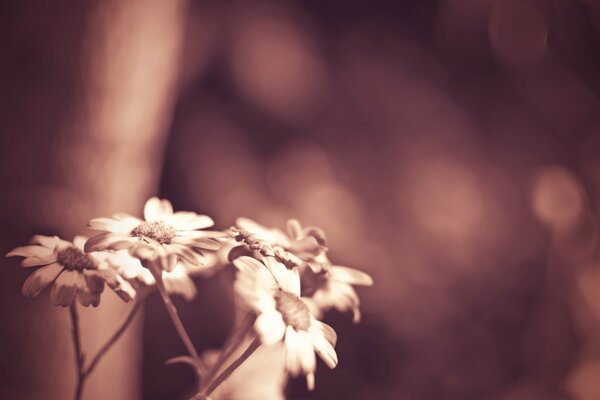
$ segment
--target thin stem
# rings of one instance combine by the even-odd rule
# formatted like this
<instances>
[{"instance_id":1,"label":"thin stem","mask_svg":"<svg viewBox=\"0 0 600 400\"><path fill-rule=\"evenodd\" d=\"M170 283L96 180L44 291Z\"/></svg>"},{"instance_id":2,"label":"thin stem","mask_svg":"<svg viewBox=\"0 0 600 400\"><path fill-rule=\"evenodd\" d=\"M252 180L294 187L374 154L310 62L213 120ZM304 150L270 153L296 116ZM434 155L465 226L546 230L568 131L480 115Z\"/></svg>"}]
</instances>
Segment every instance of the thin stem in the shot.
<instances>
[{"instance_id":1,"label":"thin stem","mask_svg":"<svg viewBox=\"0 0 600 400\"><path fill-rule=\"evenodd\" d=\"M81 348L81 344L79 326L79 320L75 302L73 301L70 305L70 313L72 329L72 337L74 346L76 362L77 374L77 381L74 399L76 400L80 400L82 395L84 385L86 376L83 371L84 357Z\"/></svg>"},{"instance_id":2,"label":"thin stem","mask_svg":"<svg viewBox=\"0 0 600 400\"><path fill-rule=\"evenodd\" d=\"M240 326L240 328L235 332L236 334L231 335L229 339L225 344L217 360L214 365L212 365L202 382L201 390L207 387L225 363L230 357L239 347L243 342L248 333L252 331L254 319L253 315L248 314Z\"/></svg>"},{"instance_id":3,"label":"thin stem","mask_svg":"<svg viewBox=\"0 0 600 400\"><path fill-rule=\"evenodd\" d=\"M143 303L143 298L138 298L124 321L106 343L102 346L98 352L93 358L86 369L85 368L83 372L84 376L90 375L101 359L108 351L117 341L127 329L136 316L138 311L140 310Z\"/></svg>"},{"instance_id":4,"label":"thin stem","mask_svg":"<svg viewBox=\"0 0 600 400\"><path fill-rule=\"evenodd\" d=\"M259 337L255 337L253 341L240 357L233 362L230 366L219 375L217 377L200 395L208 396L222 383L245 361L248 359L261 344Z\"/></svg>"},{"instance_id":5,"label":"thin stem","mask_svg":"<svg viewBox=\"0 0 600 400\"><path fill-rule=\"evenodd\" d=\"M176 330L189 354L194 360L198 369L197 373L200 375L207 369L197 352L180 318L177 310L169 294L164 285L162 278L162 271L155 271L154 268L149 269L153 274L156 281L156 284L164 304Z\"/></svg>"}]
</instances>

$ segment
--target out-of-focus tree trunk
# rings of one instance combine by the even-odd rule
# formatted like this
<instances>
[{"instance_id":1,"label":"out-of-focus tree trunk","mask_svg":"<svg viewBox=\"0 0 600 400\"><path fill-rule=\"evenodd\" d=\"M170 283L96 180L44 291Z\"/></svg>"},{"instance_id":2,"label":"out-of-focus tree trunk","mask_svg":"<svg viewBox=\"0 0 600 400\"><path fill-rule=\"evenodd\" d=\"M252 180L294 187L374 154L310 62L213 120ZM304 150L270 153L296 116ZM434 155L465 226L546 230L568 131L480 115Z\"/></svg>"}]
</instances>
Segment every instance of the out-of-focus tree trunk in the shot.
<instances>
[{"instance_id":1,"label":"out-of-focus tree trunk","mask_svg":"<svg viewBox=\"0 0 600 400\"><path fill-rule=\"evenodd\" d=\"M58 234L68 239L85 232L85 225L91 217L123 211L139 214L146 198L156 192L162 164L162 152L176 89L185 1L140 0L134 2L111 0L93 3L64 15L55 14L57 27L71 17L82 18L80 41L48 39L42 34L31 34L40 50L50 48L50 57L58 57L52 50L52 40L64 47L63 41L71 41L82 62L77 67L69 66L75 73L60 75L70 82L45 82L47 86L73 85L75 96L56 96L56 102L65 101L66 116L52 127L32 122L30 130L3 133L2 148L2 214L2 250L6 251L33 233ZM51 306L46 292L33 301L20 297L20 286L29 271L20 271L16 260L2 261L2 273L8 277L0 283L2 353L0 398L23 399L70 399L74 394L75 368L67 310ZM125 335L100 364L86 384L84 399L133 399L141 397L139 386L141 335L139 322ZM114 331L132 305L124 304L107 289L98 308L81 310L83 348L89 359ZM52 104L27 99L14 108L23 114L8 117L10 122L0 128L5 130L27 119L43 118L44 107L53 108ZM46 64L41 62L30 71L40 76L31 79L50 80L57 77L45 72ZM32 91L14 89L15 96L36 96L38 88L32 86ZM12 6L12 10L24 16L31 12L23 6ZM7 68L2 78L10 81L11 68ZM53 26L51 32L58 35L65 33ZM18 31L25 35L28 28L21 27ZM13 67L19 71L21 67L15 60ZM11 46L20 46L17 39ZM30 78L23 74L23 82Z\"/></svg>"}]
</instances>

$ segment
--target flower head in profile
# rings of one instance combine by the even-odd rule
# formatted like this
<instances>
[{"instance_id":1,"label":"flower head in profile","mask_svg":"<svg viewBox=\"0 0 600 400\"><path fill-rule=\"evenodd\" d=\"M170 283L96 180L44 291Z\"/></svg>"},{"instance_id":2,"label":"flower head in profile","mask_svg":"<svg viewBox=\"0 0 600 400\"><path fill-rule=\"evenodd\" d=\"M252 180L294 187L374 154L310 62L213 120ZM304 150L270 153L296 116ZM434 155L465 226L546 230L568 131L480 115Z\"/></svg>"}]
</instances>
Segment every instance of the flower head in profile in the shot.
<instances>
[{"instance_id":1,"label":"flower head in profile","mask_svg":"<svg viewBox=\"0 0 600 400\"><path fill-rule=\"evenodd\" d=\"M263 254L271 255L268 250L280 261L290 268L302 264L306 264L316 272L328 269L330 265L326 257L327 245L325 234L319 227L302 227L298 220L290 219L287 223L287 234L276 228L269 228L247 218L237 218L236 223L237 240L245 242L252 250L257 250Z\"/></svg>"},{"instance_id":2,"label":"flower head in profile","mask_svg":"<svg viewBox=\"0 0 600 400\"><path fill-rule=\"evenodd\" d=\"M55 305L69 306L75 298L84 306L98 306L100 302L100 296L104 289L105 282L123 300L128 301L134 298L136 294L134 288L114 271L106 266L104 253L86 254L82 249L87 238L77 235L71 243L55 236L51 237L38 235L33 237L30 245L15 248L6 255L25 257L21 263L22 267L40 267L27 278L22 288L23 295L30 297L38 296L47 287L51 285L50 299Z\"/></svg>"},{"instance_id":3,"label":"flower head in profile","mask_svg":"<svg viewBox=\"0 0 600 400\"><path fill-rule=\"evenodd\" d=\"M178 262L172 271L162 271L162 279L166 289L169 293L181 296L188 301L192 300L197 294L197 288L191 277L204 273L208 269L214 266L217 257L211 254L206 254L210 261L206 264L191 267L187 264ZM121 276L131 283L136 287L151 287L155 285L156 281L149 269L144 267L139 259L132 257L126 250L122 250L110 254L107 260L107 264Z\"/></svg>"},{"instance_id":4,"label":"flower head in profile","mask_svg":"<svg viewBox=\"0 0 600 400\"><path fill-rule=\"evenodd\" d=\"M317 317L321 317L324 312L330 309L335 309L341 312L353 311L353 321L356 323L360 322L361 317L360 308L360 301L356 292L353 286L371 286L373 282L372 278L367 274L361 271L348 267L332 265L329 271L323 271L316 273L308 268L303 268L300 274L302 283L302 294L312 313Z\"/></svg>"},{"instance_id":5,"label":"flower head in profile","mask_svg":"<svg viewBox=\"0 0 600 400\"><path fill-rule=\"evenodd\" d=\"M258 315L254 326L262 342L268 345L283 342L286 355L286 369L293 377L302 374L306 376L308 389L312 390L314 386L314 375L316 368L315 351L331 369L337 365L337 355L334 349L337 338L334 330L326 324L319 321L311 314L307 305L300 297L300 281L297 269L289 269L272 257L265 257L262 262L247 256L240 256L233 261L238 270L235 286L237 292Z\"/></svg>"},{"instance_id":6,"label":"flower head in profile","mask_svg":"<svg viewBox=\"0 0 600 400\"><path fill-rule=\"evenodd\" d=\"M146 202L144 209L144 220L125 214L116 214L110 218L100 218L92 219L88 225L91 229L102 231L102 233L89 239L85 246L86 252L128 249L131 254L140 259L159 260L161 268L167 271L172 271L177 266L178 261L190 267L203 264L205 260L204 251L209 250L216 250L220 248L220 243L217 239L224 235L219 232L202 230L211 227L214 223L210 217L190 212L174 212L170 202L153 197Z\"/></svg>"}]
</instances>

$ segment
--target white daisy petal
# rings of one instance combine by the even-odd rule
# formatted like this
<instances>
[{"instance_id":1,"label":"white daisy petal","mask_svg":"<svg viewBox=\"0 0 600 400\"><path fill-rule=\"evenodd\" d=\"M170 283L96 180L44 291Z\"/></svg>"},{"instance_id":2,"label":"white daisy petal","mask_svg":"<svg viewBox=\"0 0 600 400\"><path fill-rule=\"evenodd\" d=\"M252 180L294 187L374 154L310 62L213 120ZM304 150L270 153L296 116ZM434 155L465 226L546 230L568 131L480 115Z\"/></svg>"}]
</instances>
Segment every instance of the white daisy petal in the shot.
<instances>
[{"instance_id":1,"label":"white daisy petal","mask_svg":"<svg viewBox=\"0 0 600 400\"><path fill-rule=\"evenodd\" d=\"M307 387L309 391L313 391L315 387L315 376L313 372L306 374ZM314 357L314 353L312 350L311 352L313 355Z\"/></svg>"},{"instance_id":2,"label":"white daisy petal","mask_svg":"<svg viewBox=\"0 0 600 400\"><path fill-rule=\"evenodd\" d=\"M256 330L261 338L261 342L267 345L272 345L282 340L284 336L286 327L283 321L281 314L274 310L267 313L263 313L258 316L254 325Z\"/></svg>"},{"instance_id":3,"label":"white daisy petal","mask_svg":"<svg viewBox=\"0 0 600 400\"><path fill-rule=\"evenodd\" d=\"M208 228L214 225L214 221L209 217L205 215L199 215L193 212L176 212L170 217L168 222L175 228L179 230L187 231L191 231L195 230Z\"/></svg>"},{"instance_id":4,"label":"white daisy petal","mask_svg":"<svg viewBox=\"0 0 600 400\"><path fill-rule=\"evenodd\" d=\"M298 342L300 350L299 353L302 369L305 374L314 372L316 368L316 360L315 353L312 342L312 338L310 337L308 332L304 331L300 331L297 333L298 337Z\"/></svg>"},{"instance_id":5,"label":"white daisy petal","mask_svg":"<svg viewBox=\"0 0 600 400\"><path fill-rule=\"evenodd\" d=\"M109 232L107 232L94 236L87 240L84 246L84 251L88 253L90 252L107 249L112 243L123 241L128 241L129 237L120 235Z\"/></svg>"},{"instance_id":6,"label":"white daisy petal","mask_svg":"<svg viewBox=\"0 0 600 400\"><path fill-rule=\"evenodd\" d=\"M160 221L162 216L162 207L161 200L156 197L151 197L146 203L144 207L144 219L149 222Z\"/></svg>"},{"instance_id":7,"label":"white daisy petal","mask_svg":"<svg viewBox=\"0 0 600 400\"><path fill-rule=\"evenodd\" d=\"M333 347L330 342L323 337L319 332L309 328L309 335L312 341L315 350L319 356L325 363L329 368L336 368L338 361L337 355Z\"/></svg>"},{"instance_id":8,"label":"white daisy petal","mask_svg":"<svg viewBox=\"0 0 600 400\"><path fill-rule=\"evenodd\" d=\"M64 267L56 262L40 268L32 273L26 280L23 285L22 290L23 295L30 297L35 297L46 287L56 279L59 274L63 271Z\"/></svg>"},{"instance_id":9,"label":"white daisy petal","mask_svg":"<svg viewBox=\"0 0 600 400\"><path fill-rule=\"evenodd\" d=\"M96 218L89 221L88 226L91 229L116 233L124 234L128 234L140 224L141 220L131 217L126 219L104 218Z\"/></svg>"},{"instance_id":10,"label":"white daisy petal","mask_svg":"<svg viewBox=\"0 0 600 400\"><path fill-rule=\"evenodd\" d=\"M7 257L15 256L30 257L38 257L36 258L46 257L53 254L53 248L48 248L43 246L37 245L29 245L27 246L23 246L17 247L6 254Z\"/></svg>"},{"instance_id":11,"label":"white daisy petal","mask_svg":"<svg viewBox=\"0 0 600 400\"><path fill-rule=\"evenodd\" d=\"M254 221L247 218L236 218L236 226L246 231L260 239L265 241L273 245L279 245L285 247L289 245L289 239L283 232L278 229L274 228L268 228Z\"/></svg>"},{"instance_id":12,"label":"white daisy petal","mask_svg":"<svg viewBox=\"0 0 600 400\"><path fill-rule=\"evenodd\" d=\"M185 231L180 231L177 236L173 238L172 242L177 244L181 244L199 248L205 250L219 250L222 246L219 241L212 238L203 237L199 237L193 238L188 236L184 236Z\"/></svg>"},{"instance_id":13,"label":"white daisy petal","mask_svg":"<svg viewBox=\"0 0 600 400\"><path fill-rule=\"evenodd\" d=\"M78 249L83 251L85 242L86 242L88 238L84 236L78 235L74 237L73 242L72 242L74 247Z\"/></svg>"},{"instance_id":14,"label":"white daisy petal","mask_svg":"<svg viewBox=\"0 0 600 400\"><path fill-rule=\"evenodd\" d=\"M302 227L299 221L295 219L291 219L287 221L287 228L289 236L294 240L296 240L300 239L303 235Z\"/></svg>"},{"instance_id":15,"label":"white daisy petal","mask_svg":"<svg viewBox=\"0 0 600 400\"><path fill-rule=\"evenodd\" d=\"M160 211L162 218L163 219L168 217L172 217L174 211L172 205L170 201L163 198L160 202Z\"/></svg>"},{"instance_id":16,"label":"white daisy petal","mask_svg":"<svg viewBox=\"0 0 600 400\"><path fill-rule=\"evenodd\" d=\"M52 263L56 261L56 254L53 253L49 255L44 257L28 257L26 258L21 261L21 266L24 267L31 267L36 266L47 265Z\"/></svg>"},{"instance_id":17,"label":"white daisy petal","mask_svg":"<svg viewBox=\"0 0 600 400\"><path fill-rule=\"evenodd\" d=\"M266 313L276 309L276 303L272 295L265 291L256 291L256 308L262 313Z\"/></svg>"},{"instance_id":18,"label":"white daisy petal","mask_svg":"<svg viewBox=\"0 0 600 400\"><path fill-rule=\"evenodd\" d=\"M371 276L361 271L352 268L341 266L331 266L331 279L340 282L346 283L352 285L358 285L369 286L373 285L373 280Z\"/></svg>"},{"instance_id":19,"label":"white daisy petal","mask_svg":"<svg viewBox=\"0 0 600 400\"><path fill-rule=\"evenodd\" d=\"M32 244L38 244L50 249L53 249L57 247L62 242L64 242L56 236L51 236L53 237L41 235L34 235L31 241Z\"/></svg>"},{"instance_id":20,"label":"white daisy petal","mask_svg":"<svg viewBox=\"0 0 600 400\"><path fill-rule=\"evenodd\" d=\"M51 291L50 298L53 304L65 307L71 304L77 292L77 282L80 274L75 271L69 271L65 270L57 277Z\"/></svg>"},{"instance_id":21,"label":"white daisy petal","mask_svg":"<svg viewBox=\"0 0 600 400\"><path fill-rule=\"evenodd\" d=\"M299 297L301 293L301 284L300 279L299 272L297 268L293 268L293 269L287 271L288 281L287 286L287 290L292 293Z\"/></svg>"},{"instance_id":22,"label":"white daisy petal","mask_svg":"<svg viewBox=\"0 0 600 400\"><path fill-rule=\"evenodd\" d=\"M78 300L81 305L86 307L90 306L97 307L100 302L100 294L96 293L92 293L92 292L86 289L79 289L76 296Z\"/></svg>"},{"instance_id":23,"label":"white daisy petal","mask_svg":"<svg viewBox=\"0 0 600 400\"><path fill-rule=\"evenodd\" d=\"M172 273L163 272L163 280L165 287L169 293L176 294L182 296L185 300L190 301L197 295L197 290L196 286L190 277L180 271L177 267Z\"/></svg>"},{"instance_id":24,"label":"white daisy petal","mask_svg":"<svg viewBox=\"0 0 600 400\"><path fill-rule=\"evenodd\" d=\"M84 282L86 287L93 293L99 294L103 292L104 288L105 279L103 275L99 271L95 270L84 270L83 275ZM116 272L113 273L116 274Z\"/></svg>"},{"instance_id":25,"label":"white daisy petal","mask_svg":"<svg viewBox=\"0 0 600 400\"><path fill-rule=\"evenodd\" d=\"M285 266L277 261L272 257L263 257L264 264L269 270L280 287L285 290L288 290L288 284L290 283L289 272Z\"/></svg>"},{"instance_id":26,"label":"white daisy petal","mask_svg":"<svg viewBox=\"0 0 600 400\"><path fill-rule=\"evenodd\" d=\"M233 263L236 268L241 271L245 271L251 273L255 273L265 266L255 259L251 257L246 256L242 256L234 260Z\"/></svg>"},{"instance_id":27,"label":"white daisy petal","mask_svg":"<svg viewBox=\"0 0 600 400\"><path fill-rule=\"evenodd\" d=\"M301 369L301 364L300 359L298 354L299 348L298 340L296 331L290 326L287 326L285 334L284 342L286 351L286 368L292 376L296 376L300 373Z\"/></svg>"},{"instance_id":28,"label":"white daisy petal","mask_svg":"<svg viewBox=\"0 0 600 400\"><path fill-rule=\"evenodd\" d=\"M337 341L337 335L333 328L326 324L322 322L312 318L311 323L311 330L316 330L316 332L320 332L320 335L324 337L332 346L335 346Z\"/></svg>"},{"instance_id":29,"label":"white daisy petal","mask_svg":"<svg viewBox=\"0 0 600 400\"><path fill-rule=\"evenodd\" d=\"M201 264L205 261L205 257L197 252L193 250L188 247L181 245L172 244L168 246L170 250L177 254L181 260L186 260L192 265L197 265Z\"/></svg>"},{"instance_id":30,"label":"white daisy petal","mask_svg":"<svg viewBox=\"0 0 600 400\"><path fill-rule=\"evenodd\" d=\"M132 285L121 277L118 273L111 269L106 268L94 271L99 277L103 278L106 283L123 301L128 302L136 297L136 292ZM89 279L94 273L86 274L86 278ZM88 286L91 282L88 279Z\"/></svg>"}]
</instances>

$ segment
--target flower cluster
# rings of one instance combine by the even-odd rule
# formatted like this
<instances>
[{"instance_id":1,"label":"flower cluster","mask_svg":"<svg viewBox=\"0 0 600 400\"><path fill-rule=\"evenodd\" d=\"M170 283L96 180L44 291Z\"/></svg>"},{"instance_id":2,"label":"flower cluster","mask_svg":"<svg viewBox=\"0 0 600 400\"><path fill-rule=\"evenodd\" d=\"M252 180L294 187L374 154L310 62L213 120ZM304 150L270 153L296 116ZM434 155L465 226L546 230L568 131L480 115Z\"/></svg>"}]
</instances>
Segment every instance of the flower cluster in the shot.
<instances>
[{"instance_id":1,"label":"flower cluster","mask_svg":"<svg viewBox=\"0 0 600 400\"><path fill-rule=\"evenodd\" d=\"M325 234L321 229L313 227L303 228L297 220L288 220L288 235L275 228L267 228L249 219L239 218L230 233L241 244L230 250L229 257L238 270L235 288L237 292L257 314L255 328L264 344L284 343L286 352L286 369L293 376L305 374L309 390L314 388L314 374L316 367L315 351L330 368L337 366L337 356L334 349L337 338L335 331L328 325L318 320L325 311L334 308L341 311L353 310L355 323L360 320L359 299L352 285L372 285L372 278L365 273L351 268L333 265L328 259Z\"/></svg>"},{"instance_id":2,"label":"flower cluster","mask_svg":"<svg viewBox=\"0 0 600 400\"><path fill-rule=\"evenodd\" d=\"M162 266L162 277L166 287L171 293L178 294L189 300L196 294L196 289L190 277L194 273L213 266L215 262L207 262L205 251L214 251L221 247L219 239L224 237L223 233L200 230L214 225L210 217L189 212L174 212L169 201L153 198L148 200L144 208L145 221L126 214L117 214L110 218L97 218L90 221L88 228L104 232L90 238L77 235L71 243L60 238L37 235L33 237L30 245L15 248L6 255L25 257L21 263L23 267L42 266L28 277L22 288L23 295L35 297L51 284L50 300L56 305L70 306L75 298L84 306L98 307L105 283L122 299L127 302L135 298L138 290L154 286L156 282L150 270L142 266L142 261Z\"/></svg>"},{"instance_id":3,"label":"flower cluster","mask_svg":"<svg viewBox=\"0 0 600 400\"><path fill-rule=\"evenodd\" d=\"M210 217L192 212L174 212L171 202L153 197L145 203L143 219L123 213L91 220L87 227L99 233L89 239L78 235L71 242L55 237L35 235L29 245L15 248L6 255L24 257L21 263L24 268L39 267L24 282L22 289L24 296L35 297L51 286L50 299L56 306L70 307L73 339L76 354L78 377L75 400L80 400L84 382L100 359L126 329L146 295L156 288L189 355L174 358L192 366L201 381L196 398L208 398L221 383L261 345L271 346L279 343L285 351L285 371L292 376L305 375L309 390L314 389L317 355L331 368L337 367L338 359L335 349L337 334L330 326L320 321L327 310L352 311L355 323L360 320L359 299L353 285L369 285L373 283L369 275L351 268L335 265L329 261L326 237L321 229L313 227L303 228L297 220L288 220L287 233L274 228L268 228L248 219L239 218L234 226L225 232L206 230L214 225ZM247 316L247 328L232 332L230 343L220 354L219 360L209 369L196 350L170 296L175 293L190 301L198 292L192 278L196 274L205 274L215 270L224 251L237 270L234 288L241 301L235 302ZM124 323L87 365L80 344L76 300L83 306L99 306L105 285L126 302L138 299ZM230 358L240 353L241 345L252 342L236 361ZM228 361L230 366L221 371Z\"/></svg>"}]
</instances>

